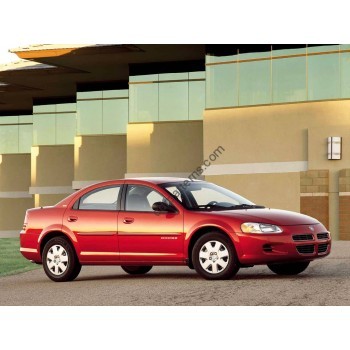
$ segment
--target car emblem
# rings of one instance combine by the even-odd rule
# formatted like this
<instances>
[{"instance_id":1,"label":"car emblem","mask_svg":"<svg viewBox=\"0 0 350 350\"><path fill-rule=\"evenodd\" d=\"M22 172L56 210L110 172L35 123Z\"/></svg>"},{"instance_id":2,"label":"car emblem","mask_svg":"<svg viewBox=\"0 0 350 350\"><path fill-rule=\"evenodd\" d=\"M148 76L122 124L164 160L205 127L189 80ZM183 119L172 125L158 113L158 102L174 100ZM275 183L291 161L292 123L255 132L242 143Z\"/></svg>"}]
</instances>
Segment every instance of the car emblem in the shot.
<instances>
[{"instance_id":1,"label":"car emblem","mask_svg":"<svg viewBox=\"0 0 350 350\"><path fill-rule=\"evenodd\" d=\"M309 229L312 231L314 231L314 227L313 226L309 226Z\"/></svg>"}]
</instances>

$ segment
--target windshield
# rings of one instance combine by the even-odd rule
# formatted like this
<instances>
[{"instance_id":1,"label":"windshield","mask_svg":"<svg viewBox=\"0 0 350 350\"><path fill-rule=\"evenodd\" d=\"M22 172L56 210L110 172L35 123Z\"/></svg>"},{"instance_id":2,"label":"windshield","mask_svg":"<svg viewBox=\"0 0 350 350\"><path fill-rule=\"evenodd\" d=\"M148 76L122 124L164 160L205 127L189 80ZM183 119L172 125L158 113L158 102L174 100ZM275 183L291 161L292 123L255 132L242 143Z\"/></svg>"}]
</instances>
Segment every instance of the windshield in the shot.
<instances>
[{"instance_id":1,"label":"windshield","mask_svg":"<svg viewBox=\"0 0 350 350\"><path fill-rule=\"evenodd\" d=\"M178 201L186 208L192 210L227 210L240 209L259 208L263 208L262 206L258 206L245 198L220 186L210 183L199 181L186 181L182 182L165 183L159 186L166 190Z\"/></svg>"}]
</instances>

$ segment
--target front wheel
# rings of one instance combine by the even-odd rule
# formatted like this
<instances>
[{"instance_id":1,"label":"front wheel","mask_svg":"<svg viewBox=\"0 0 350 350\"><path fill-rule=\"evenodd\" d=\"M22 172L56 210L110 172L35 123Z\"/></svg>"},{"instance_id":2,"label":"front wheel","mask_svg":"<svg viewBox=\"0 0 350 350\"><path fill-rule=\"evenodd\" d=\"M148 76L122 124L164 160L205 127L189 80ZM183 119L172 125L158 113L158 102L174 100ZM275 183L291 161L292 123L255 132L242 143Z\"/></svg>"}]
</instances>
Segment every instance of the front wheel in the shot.
<instances>
[{"instance_id":1,"label":"front wheel","mask_svg":"<svg viewBox=\"0 0 350 350\"><path fill-rule=\"evenodd\" d=\"M204 234L204 235L197 240L192 251L192 262L197 273L206 279L211 280L222 280L231 278L238 272L239 268L234 247L229 238L220 233L214 232Z\"/></svg>"},{"instance_id":2,"label":"front wheel","mask_svg":"<svg viewBox=\"0 0 350 350\"><path fill-rule=\"evenodd\" d=\"M122 269L129 274L134 275L136 275L145 274L151 270L153 266L121 266Z\"/></svg>"},{"instance_id":3,"label":"front wheel","mask_svg":"<svg viewBox=\"0 0 350 350\"><path fill-rule=\"evenodd\" d=\"M70 242L66 238L62 237L54 237L48 241L45 245L43 252L42 259L43 263L43 267L46 274L50 279L56 282L60 282L71 281L75 279L79 274L81 269L81 265Z\"/></svg>"},{"instance_id":4,"label":"front wheel","mask_svg":"<svg viewBox=\"0 0 350 350\"><path fill-rule=\"evenodd\" d=\"M309 266L310 262L298 262L294 263L289 263L273 264L269 264L267 265L270 270L275 273L279 275L296 275L302 272Z\"/></svg>"}]
</instances>

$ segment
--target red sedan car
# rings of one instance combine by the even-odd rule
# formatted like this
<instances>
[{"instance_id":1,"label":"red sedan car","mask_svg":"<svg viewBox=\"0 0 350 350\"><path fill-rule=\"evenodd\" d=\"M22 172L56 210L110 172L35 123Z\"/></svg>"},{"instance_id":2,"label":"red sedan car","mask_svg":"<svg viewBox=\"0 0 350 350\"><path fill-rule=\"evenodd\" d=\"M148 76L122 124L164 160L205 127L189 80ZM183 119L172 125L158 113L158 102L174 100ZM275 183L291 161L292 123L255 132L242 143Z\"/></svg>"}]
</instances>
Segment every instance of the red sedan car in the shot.
<instances>
[{"instance_id":1,"label":"red sedan car","mask_svg":"<svg viewBox=\"0 0 350 350\"><path fill-rule=\"evenodd\" d=\"M330 253L331 243L330 234L322 224L315 219L301 214L282 210L271 209L258 205L226 189L204 181L194 181L178 178L144 178L142 179L127 179L104 182L87 187L72 194L54 206L27 210L24 225L20 235L21 246L20 250L24 257L36 263L42 264L48 277L57 282L74 280L78 275L83 265L120 265L128 274L145 274L155 265L186 265L194 269L206 279L228 279L235 275L240 267L249 267L259 264L265 264L275 273L285 275L294 275L303 272L312 260L326 256Z\"/></svg>"}]
</instances>

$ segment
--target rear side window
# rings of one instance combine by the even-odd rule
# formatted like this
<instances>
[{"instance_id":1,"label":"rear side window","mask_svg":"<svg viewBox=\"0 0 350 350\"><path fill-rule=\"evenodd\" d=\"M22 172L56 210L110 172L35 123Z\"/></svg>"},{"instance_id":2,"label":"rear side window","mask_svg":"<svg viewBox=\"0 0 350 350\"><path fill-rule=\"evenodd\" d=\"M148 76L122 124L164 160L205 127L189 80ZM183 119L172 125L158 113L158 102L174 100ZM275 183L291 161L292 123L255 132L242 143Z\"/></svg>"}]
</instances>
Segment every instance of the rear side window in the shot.
<instances>
[{"instance_id":1,"label":"rear side window","mask_svg":"<svg viewBox=\"0 0 350 350\"><path fill-rule=\"evenodd\" d=\"M73 209L86 210L117 210L118 200L120 192L120 186L110 186L94 190L82 196L74 206Z\"/></svg>"}]
</instances>

